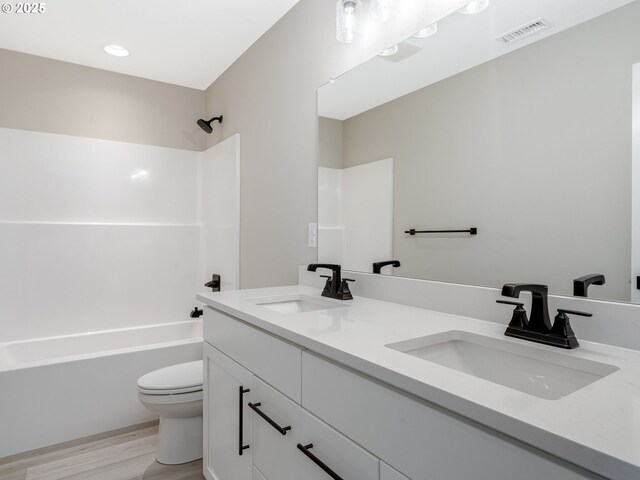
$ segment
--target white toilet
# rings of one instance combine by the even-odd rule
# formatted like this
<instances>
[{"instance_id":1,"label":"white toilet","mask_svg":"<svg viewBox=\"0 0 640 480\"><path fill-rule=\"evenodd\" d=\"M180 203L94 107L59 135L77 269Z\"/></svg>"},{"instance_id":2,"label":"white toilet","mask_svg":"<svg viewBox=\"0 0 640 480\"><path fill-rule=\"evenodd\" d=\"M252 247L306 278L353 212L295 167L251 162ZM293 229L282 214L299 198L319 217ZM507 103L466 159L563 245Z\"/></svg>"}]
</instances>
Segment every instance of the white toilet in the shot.
<instances>
[{"instance_id":1,"label":"white toilet","mask_svg":"<svg viewBox=\"0 0 640 480\"><path fill-rule=\"evenodd\" d=\"M160 416L157 453L156 458L159 463L171 465L185 463L202 458L203 454L203 391L203 360L179 364L153 371L139 378L137 382L140 402L150 411Z\"/></svg>"}]
</instances>

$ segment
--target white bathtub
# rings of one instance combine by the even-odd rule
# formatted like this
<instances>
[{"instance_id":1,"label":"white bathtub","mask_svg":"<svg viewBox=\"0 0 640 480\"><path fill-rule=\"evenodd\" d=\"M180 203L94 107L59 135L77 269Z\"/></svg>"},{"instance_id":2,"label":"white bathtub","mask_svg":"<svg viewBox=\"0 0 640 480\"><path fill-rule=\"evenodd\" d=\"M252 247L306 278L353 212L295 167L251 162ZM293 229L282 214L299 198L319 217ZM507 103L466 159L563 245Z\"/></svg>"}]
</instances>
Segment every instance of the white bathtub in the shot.
<instances>
[{"instance_id":1,"label":"white bathtub","mask_svg":"<svg viewBox=\"0 0 640 480\"><path fill-rule=\"evenodd\" d=\"M13 342L0 343L0 458L43 447L152 420L153 416L141 406L137 398L136 381L142 375L152 370L173 364L202 358L202 321L187 321L174 323Z\"/></svg>"}]
</instances>

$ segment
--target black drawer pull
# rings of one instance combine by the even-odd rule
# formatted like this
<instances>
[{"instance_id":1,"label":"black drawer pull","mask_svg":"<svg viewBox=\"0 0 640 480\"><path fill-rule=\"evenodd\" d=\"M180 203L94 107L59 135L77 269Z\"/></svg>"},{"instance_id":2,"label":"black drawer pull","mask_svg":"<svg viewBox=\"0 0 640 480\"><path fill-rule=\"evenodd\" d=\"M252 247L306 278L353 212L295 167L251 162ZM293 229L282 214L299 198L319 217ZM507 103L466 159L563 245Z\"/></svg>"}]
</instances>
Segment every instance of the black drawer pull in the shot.
<instances>
[{"instance_id":1,"label":"black drawer pull","mask_svg":"<svg viewBox=\"0 0 640 480\"><path fill-rule=\"evenodd\" d=\"M239 388L239 450L238 452L239 456L243 456L243 451L249 448L249 445L244 445L243 438L243 395L251 390L249 389L245 389L242 385Z\"/></svg>"},{"instance_id":2,"label":"black drawer pull","mask_svg":"<svg viewBox=\"0 0 640 480\"><path fill-rule=\"evenodd\" d=\"M256 403L254 404L249 401L248 406L267 422L275 429L284 436L287 432L287 431L291 430L291 426L282 427L279 425L267 415L258 408L261 406L261 403Z\"/></svg>"},{"instance_id":3,"label":"black drawer pull","mask_svg":"<svg viewBox=\"0 0 640 480\"><path fill-rule=\"evenodd\" d=\"M309 450L313 448L313 444L309 444L304 446L298 442L297 448L301 451L310 459L331 477L335 480L344 480L332 470L323 462L319 459L312 453Z\"/></svg>"}]
</instances>

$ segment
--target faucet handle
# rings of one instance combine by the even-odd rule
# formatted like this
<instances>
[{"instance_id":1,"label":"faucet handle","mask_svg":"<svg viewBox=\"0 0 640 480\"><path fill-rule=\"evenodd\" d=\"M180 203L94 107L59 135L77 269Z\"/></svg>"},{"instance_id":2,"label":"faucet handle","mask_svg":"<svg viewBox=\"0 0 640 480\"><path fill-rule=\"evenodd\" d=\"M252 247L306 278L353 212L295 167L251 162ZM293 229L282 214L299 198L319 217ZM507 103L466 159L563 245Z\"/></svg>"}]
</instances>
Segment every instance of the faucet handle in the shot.
<instances>
[{"instance_id":1,"label":"faucet handle","mask_svg":"<svg viewBox=\"0 0 640 480\"><path fill-rule=\"evenodd\" d=\"M338 293L343 296L342 297L343 300L348 300L353 298L349 287L348 282L355 282L355 279L343 278Z\"/></svg>"},{"instance_id":2,"label":"faucet handle","mask_svg":"<svg viewBox=\"0 0 640 480\"><path fill-rule=\"evenodd\" d=\"M571 310L565 309L558 309L558 313L561 314L574 315L586 317L591 317L594 315L591 313Z\"/></svg>"},{"instance_id":3,"label":"faucet handle","mask_svg":"<svg viewBox=\"0 0 640 480\"><path fill-rule=\"evenodd\" d=\"M520 302L516 302L501 300L496 300L496 303L510 305L521 307L525 306L523 305L525 304Z\"/></svg>"},{"instance_id":4,"label":"faucet handle","mask_svg":"<svg viewBox=\"0 0 640 480\"><path fill-rule=\"evenodd\" d=\"M332 280L332 276L328 275L321 275L318 277L325 278L326 280L324 290L325 291L330 291L331 284Z\"/></svg>"},{"instance_id":5,"label":"faucet handle","mask_svg":"<svg viewBox=\"0 0 640 480\"><path fill-rule=\"evenodd\" d=\"M579 346L579 344L571 327L568 315L574 315L586 317L592 317L593 314L585 312L563 309L558 309L558 313L554 321L553 327L549 333L552 335L567 339L567 344L568 348L575 348Z\"/></svg>"},{"instance_id":6,"label":"faucet handle","mask_svg":"<svg viewBox=\"0 0 640 480\"><path fill-rule=\"evenodd\" d=\"M526 312L524 308L524 303L516 302L501 300L497 300L496 303L515 306L516 307L513 311L512 317L510 321L509 326L510 327L521 329L525 329L528 324L528 320Z\"/></svg>"}]
</instances>

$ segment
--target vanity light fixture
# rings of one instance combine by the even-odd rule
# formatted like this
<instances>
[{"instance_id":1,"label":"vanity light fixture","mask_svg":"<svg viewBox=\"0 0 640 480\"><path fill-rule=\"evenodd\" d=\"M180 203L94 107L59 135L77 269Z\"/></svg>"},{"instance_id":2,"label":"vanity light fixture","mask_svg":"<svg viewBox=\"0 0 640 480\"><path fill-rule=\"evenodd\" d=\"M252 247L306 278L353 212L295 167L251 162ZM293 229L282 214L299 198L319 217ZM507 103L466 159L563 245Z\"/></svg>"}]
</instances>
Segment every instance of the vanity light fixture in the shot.
<instances>
[{"instance_id":1,"label":"vanity light fixture","mask_svg":"<svg viewBox=\"0 0 640 480\"><path fill-rule=\"evenodd\" d=\"M399 0L372 0L371 9L371 15L373 19L379 21L383 22L387 22L397 17L400 11L399 6Z\"/></svg>"},{"instance_id":2,"label":"vanity light fixture","mask_svg":"<svg viewBox=\"0 0 640 480\"><path fill-rule=\"evenodd\" d=\"M413 37L418 38L426 38L432 36L436 34L438 30L438 26L437 22L426 27L421 29L413 35Z\"/></svg>"},{"instance_id":3,"label":"vanity light fixture","mask_svg":"<svg viewBox=\"0 0 640 480\"><path fill-rule=\"evenodd\" d=\"M381 57L386 57L394 55L398 53L399 47L397 44L393 46L384 50L377 55Z\"/></svg>"},{"instance_id":4,"label":"vanity light fixture","mask_svg":"<svg viewBox=\"0 0 640 480\"><path fill-rule=\"evenodd\" d=\"M339 42L346 43L352 43L360 38L362 34L362 11L363 9L362 0L337 0L336 9L336 37Z\"/></svg>"},{"instance_id":5,"label":"vanity light fixture","mask_svg":"<svg viewBox=\"0 0 640 480\"><path fill-rule=\"evenodd\" d=\"M129 51L123 47L119 45L114 44L111 44L104 46L104 51L109 54L113 56L120 57L125 57L130 55Z\"/></svg>"},{"instance_id":6,"label":"vanity light fixture","mask_svg":"<svg viewBox=\"0 0 640 480\"><path fill-rule=\"evenodd\" d=\"M480 12L486 9L489 4L489 0L472 0L472 1L457 11L463 14L475 14Z\"/></svg>"}]
</instances>

